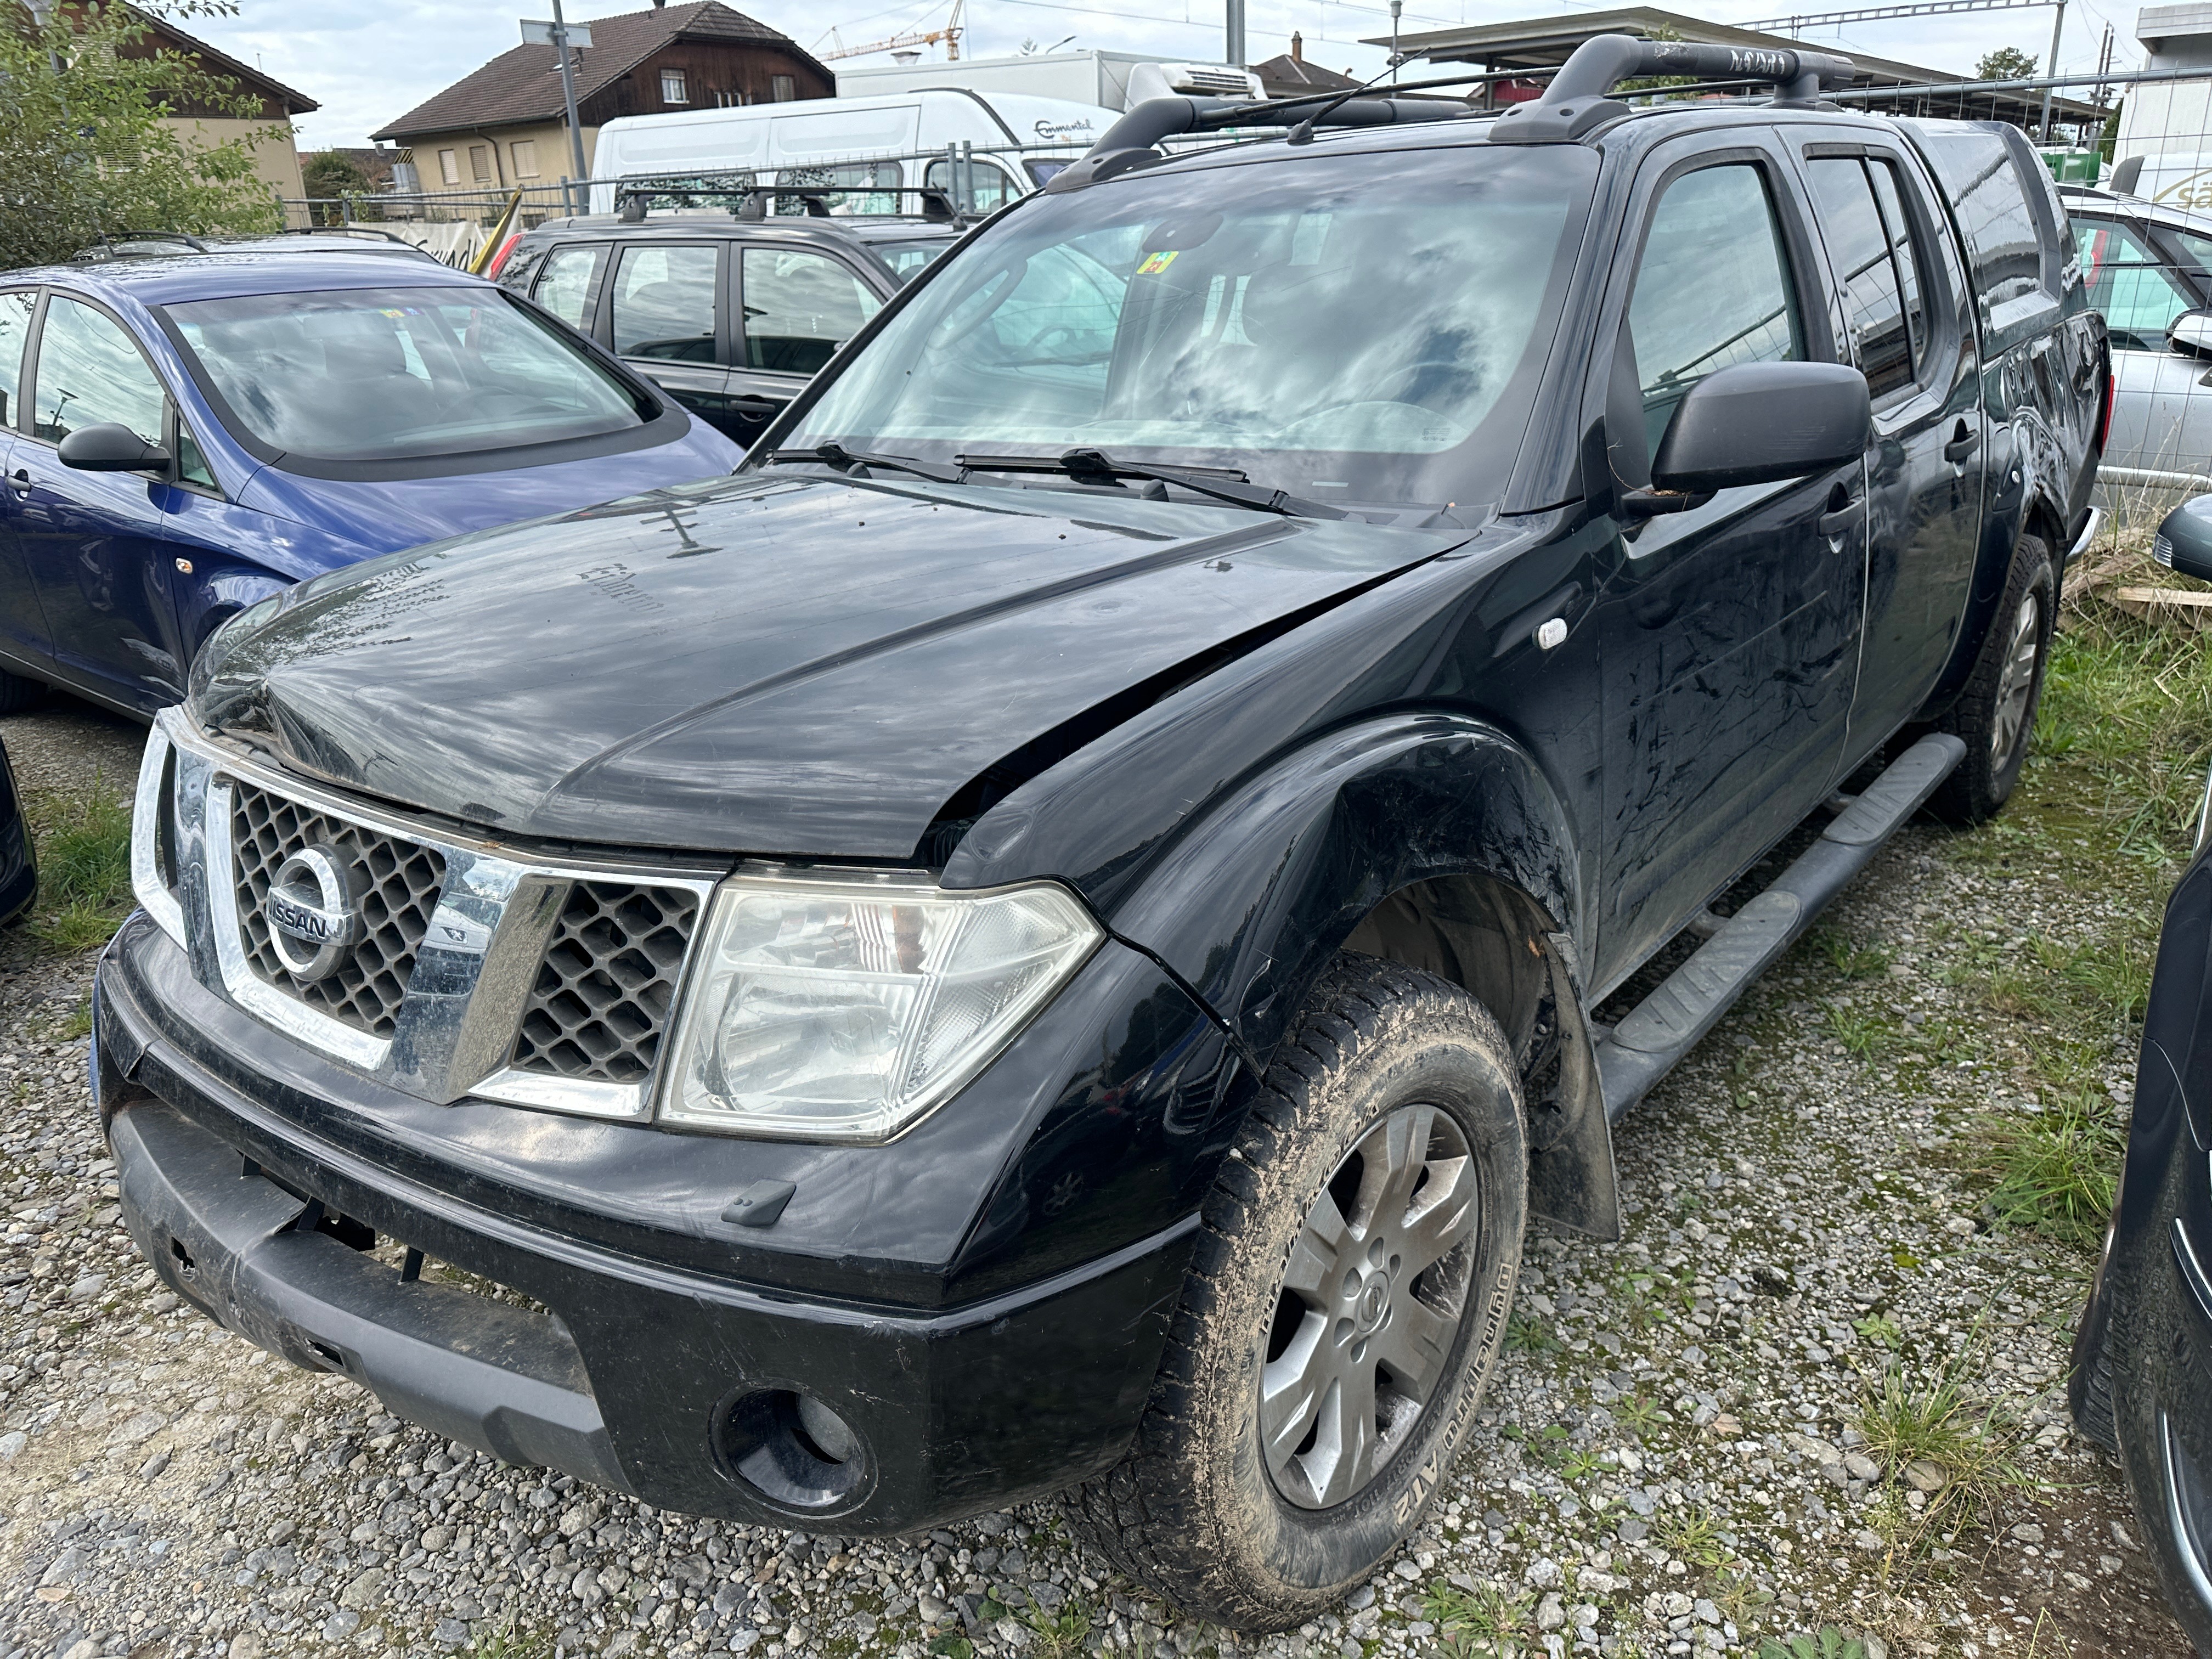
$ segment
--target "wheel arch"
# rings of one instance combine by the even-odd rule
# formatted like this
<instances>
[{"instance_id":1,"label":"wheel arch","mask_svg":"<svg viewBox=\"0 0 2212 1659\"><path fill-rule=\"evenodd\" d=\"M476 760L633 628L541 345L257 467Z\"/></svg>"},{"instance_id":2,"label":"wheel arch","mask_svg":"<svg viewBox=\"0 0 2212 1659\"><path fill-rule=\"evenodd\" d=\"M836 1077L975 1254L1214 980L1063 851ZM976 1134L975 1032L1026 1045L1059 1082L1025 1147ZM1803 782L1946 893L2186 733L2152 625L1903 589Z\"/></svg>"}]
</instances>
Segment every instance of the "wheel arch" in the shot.
<instances>
[{"instance_id":1,"label":"wheel arch","mask_svg":"<svg viewBox=\"0 0 2212 1659\"><path fill-rule=\"evenodd\" d=\"M1332 960L1348 947L1423 969L1461 985L1491 1010L1521 1058L1531 1116L1531 1213L1561 1228L1613 1239L1620 1228L1610 1140L1587 1023L1580 949L1588 881L1574 823L1534 756L1498 727L1465 717L1423 712L1380 716L1328 733L1266 768L1180 833L1127 889L1108 919L1116 933L1182 976L1229 1029L1255 1064L1267 1066Z\"/></svg>"}]
</instances>

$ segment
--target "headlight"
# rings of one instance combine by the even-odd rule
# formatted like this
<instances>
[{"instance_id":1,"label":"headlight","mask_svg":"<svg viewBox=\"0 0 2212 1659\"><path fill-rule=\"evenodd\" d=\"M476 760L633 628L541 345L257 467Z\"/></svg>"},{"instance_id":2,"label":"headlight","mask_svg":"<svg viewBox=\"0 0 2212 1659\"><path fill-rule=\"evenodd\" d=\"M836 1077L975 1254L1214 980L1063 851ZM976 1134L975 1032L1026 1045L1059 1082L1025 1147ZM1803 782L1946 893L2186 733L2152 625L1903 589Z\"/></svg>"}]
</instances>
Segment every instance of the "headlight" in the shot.
<instances>
[{"instance_id":1,"label":"headlight","mask_svg":"<svg viewBox=\"0 0 2212 1659\"><path fill-rule=\"evenodd\" d=\"M894 878L810 878L738 875L717 890L675 1037L660 1121L728 1133L817 1140L883 1140L900 1132L971 1080L1075 971L1103 934L1070 893L1046 884L969 894Z\"/></svg>"}]
</instances>

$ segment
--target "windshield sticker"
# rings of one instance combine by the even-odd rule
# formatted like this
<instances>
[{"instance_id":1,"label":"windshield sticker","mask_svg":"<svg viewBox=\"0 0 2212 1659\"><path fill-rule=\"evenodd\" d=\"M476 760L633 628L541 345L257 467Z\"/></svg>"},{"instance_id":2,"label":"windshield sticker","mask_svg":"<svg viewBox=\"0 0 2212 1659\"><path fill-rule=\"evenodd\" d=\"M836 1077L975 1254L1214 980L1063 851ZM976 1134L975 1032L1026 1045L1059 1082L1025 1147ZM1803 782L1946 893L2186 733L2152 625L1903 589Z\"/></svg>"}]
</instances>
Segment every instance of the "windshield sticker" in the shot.
<instances>
[{"instance_id":1,"label":"windshield sticker","mask_svg":"<svg viewBox=\"0 0 2212 1659\"><path fill-rule=\"evenodd\" d=\"M1170 250L1155 252L1148 256L1138 267L1135 275L1156 275L1164 273L1176 258L1180 250Z\"/></svg>"}]
</instances>

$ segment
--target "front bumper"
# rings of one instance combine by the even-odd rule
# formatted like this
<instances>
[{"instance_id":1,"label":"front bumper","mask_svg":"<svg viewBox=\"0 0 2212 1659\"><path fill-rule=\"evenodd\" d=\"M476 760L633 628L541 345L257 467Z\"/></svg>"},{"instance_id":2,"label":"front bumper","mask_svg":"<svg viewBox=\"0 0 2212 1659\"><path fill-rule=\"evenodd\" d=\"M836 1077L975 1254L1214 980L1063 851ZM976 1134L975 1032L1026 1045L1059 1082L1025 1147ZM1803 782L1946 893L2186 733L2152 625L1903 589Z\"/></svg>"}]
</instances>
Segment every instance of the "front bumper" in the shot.
<instances>
[{"instance_id":1,"label":"front bumper","mask_svg":"<svg viewBox=\"0 0 2212 1659\"><path fill-rule=\"evenodd\" d=\"M167 939L139 917L112 945L94 994L94 1081L118 1167L122 1208L134 1238L169 1286L232 1329L302 1367L340 1370L375 1391L394 1413L518 1463L543 1464L674 1510L855 1534L910 1531L1052 1492L1112 1465L1125 1449L1148 1393L1195 1234L1194 1214L1083 1264L959 1305L921 1310L800 1291L700 1271L698 1252L655 1258L523 1215L465 1170L364 1153L362 1105L331 1086L345 1078L196 986ZM817 1491L759 1479L758 1442L782 1422L758 1402L804 1395L829 1407L855 1436L839 1482ZM343 1241L339 1216L519 1294L501 1297L416 1278ZM649 1128L583 1126L518 1110L520 1133L659 1135ZM727 1150L692 1139L696 1162ZM855 1267L846 1276L862 1292L870 1276Z\"/></svg>"}]
</instances>

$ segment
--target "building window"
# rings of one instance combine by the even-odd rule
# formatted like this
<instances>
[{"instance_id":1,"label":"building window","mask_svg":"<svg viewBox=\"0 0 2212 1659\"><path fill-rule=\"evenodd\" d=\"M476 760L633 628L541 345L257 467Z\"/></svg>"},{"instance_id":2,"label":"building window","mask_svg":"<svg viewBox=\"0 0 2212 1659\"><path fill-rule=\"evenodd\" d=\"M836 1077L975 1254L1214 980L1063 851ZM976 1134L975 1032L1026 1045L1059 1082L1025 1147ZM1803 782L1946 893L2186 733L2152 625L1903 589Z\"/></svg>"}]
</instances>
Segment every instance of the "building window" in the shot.
<instances>
[{"instance_id":1,"label":"building window","mask_svg":"<svg viewBox=\"0 0 2212 1659\"><path fill-rule=\"evenodd\" d=\"M538 176L538 169L536 159L534 141L513 141L510 145L514 174L519 179L534 178Z\"/></svg>"},{"instance_id":2,"label":"building window","mask_svg":"<svg viewBox=\"0 0 2212 1659\"><path fill-rule=\"evenodd\" d=\"M771 92L773 102L792 101L796 100L795 78L789 75L773 75L771 78Z\"/></svg>"},{"instance_id":3,"label":"building window","mask_svg":"<svg viewBox=\"0 0 2212 1659\"><path fill-rule=\"evenodd\" d=\"M663 69L659 74L661 100L665 104L678 105L688 103L685 71L679 69Z\"/></svg>"},{"instance_id":4,"label":"building window","mask_svg":"<svg viewBox=\"0 0 2212 1659\"><path fill-rule=\"evenodd\" d=\"M441 149L438 153L441 181L447 185L459 185L461 181L457 151L453 149Z\"/></svg>"},{"instance_id":5,"label":"building window","mask_svg":"<svg viewBox=\"0 0 2212 1659\"><path fill-rule=\"evenodd\" d=\"M470 146L469 153L472 176L477 182L489 182L492 177L492 160L489 144L477 144Z\"/></svg>"}]
</instances>

